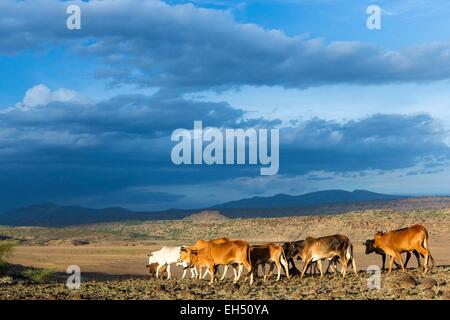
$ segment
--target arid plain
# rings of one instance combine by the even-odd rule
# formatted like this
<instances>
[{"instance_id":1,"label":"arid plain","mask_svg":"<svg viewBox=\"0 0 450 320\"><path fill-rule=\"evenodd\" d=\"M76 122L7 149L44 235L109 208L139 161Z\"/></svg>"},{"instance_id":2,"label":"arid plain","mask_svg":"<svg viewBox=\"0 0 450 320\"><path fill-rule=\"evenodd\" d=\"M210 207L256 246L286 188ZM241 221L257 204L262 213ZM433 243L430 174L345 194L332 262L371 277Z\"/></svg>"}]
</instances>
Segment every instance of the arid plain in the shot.
<instances>
[{"instance_id":1,"label":"arid plain","mask_svg":"<svg viewBox=\"0 0 450 320\"><path fill-rule=\"evenodd\" d=\"M410 211L375 210L357 211L344 214L301 217L240 219L228 219L218 215L200 215L193 219L170 221L159 221L114 223L58 228L28 227L0 227L0 234L15 240L18 244L7 260L12 266L30 266L55 272L45 283L30 280L11 272L0 278L0 299L226 299L230 298L249 299L450 299L450 209ZM359 277L350 274L344 279L328 273L322 281L316 276L309 276L302 280L297 277L290 280L284 278L276 284L275 277L265 283L260 279L252 288L242 280L237 286L231 283L231 270L227 280L210 289L206 280L179 279L182 271L179 267L173 267L173 281L150 278L146 266L148 253L165 245L191 245L198 239L208 239L226 236L232 238L246 240L252 244L271 242L279 243L313 236L317 237L338 233L347 235L354 245ZM391 275L381 274L381 290L368 290L366 269L370 265L381 265L381 257L375 254L365 255L362 241L371 239L376 231L397 229L415 224L422 224L428 229L430 240L430 249L437 265L429 274L424 275L417 268L416 260L413 255L406 274L396 271ZM69 265L79 265L82 273L82 285L80 290L70 290L65 287L66 269Z\"/></svg>"}]
</instances>

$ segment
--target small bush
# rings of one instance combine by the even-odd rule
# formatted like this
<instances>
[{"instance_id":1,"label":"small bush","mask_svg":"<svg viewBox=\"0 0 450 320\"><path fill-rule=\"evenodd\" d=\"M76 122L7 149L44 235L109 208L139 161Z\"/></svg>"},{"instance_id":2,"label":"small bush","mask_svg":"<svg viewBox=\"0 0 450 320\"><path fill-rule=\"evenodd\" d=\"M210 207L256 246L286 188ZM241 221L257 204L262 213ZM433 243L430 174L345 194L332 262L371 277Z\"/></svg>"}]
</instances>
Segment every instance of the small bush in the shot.
<instances>
[{"instance_id":1,"label":"small bush","mask_svg":"<svg viewBox=\"0 0 450 320\"><path fill-rule=\"evenodd\" d=\"M56 272L52 269L28 269L24 271L23 271L21 275L37 283L48 283L53 277L55 273Z\"/></svg>"},{"instance_id":2,"label":"small bush","mask_svg":"<svg viewBox=\"0 0 450 320\"><path fill-rule=\"evenodd\" d=\"M13 251L16 244L15 242L11 241L0 241L0 262L4 262L4 258L10 256Z\"/></svg>"}]
</instances>

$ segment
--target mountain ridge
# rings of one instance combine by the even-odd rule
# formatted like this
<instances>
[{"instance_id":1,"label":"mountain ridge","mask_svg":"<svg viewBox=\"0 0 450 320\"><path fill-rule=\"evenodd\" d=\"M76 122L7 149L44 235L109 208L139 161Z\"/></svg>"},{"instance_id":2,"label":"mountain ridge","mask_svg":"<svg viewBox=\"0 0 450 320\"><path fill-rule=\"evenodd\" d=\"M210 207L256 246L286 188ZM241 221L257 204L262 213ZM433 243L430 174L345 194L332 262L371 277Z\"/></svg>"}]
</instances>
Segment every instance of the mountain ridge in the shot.
<instances>
[{"instance_id":1,"label":"mountain ridge","mask_svg":"<svg viewBox=\"0 0 450 320\"><path fill-rule=\"evenodd\" d=\"M324 204L364 201L385 200L391 200L407 198L411 196L383 194L359 189L348 191L337 189L331 189L307 193L299 195L291 195L280 193L272 196L264 197L257 196L249 198L245 198L240 200L227 202L212 207L215 208L265 208L288 207L303 207Z\"/></svg>"},{"instance_id":2,"label":"mountain ridge","mask_svg":"<svg viewBox=\"0 0 450 320\"><path fill-rule=\"evenodd\" d=\"M346 191L342 190L325 190L298 195L278 194L266 197L260 196L222 203L211 207L187 210L181 209L170 209L159 211L134 211L119 207L113 207L97 209L88 208L77 205L61 205L49 202L37 204L11 210L0 215L0 225L23 226L38 226L55 227L125 221L166 220L182 219L192 214L207 210L219 210L220 213L229 218L271 217L278 216L320 214L345 212L346 208L356 207L349 205L353 203L363 207L377 207L377 202L406 199L408 196L382 194L363 190ZM337 211L334 207L339 208Z\"/></svg>"}]
</instances>

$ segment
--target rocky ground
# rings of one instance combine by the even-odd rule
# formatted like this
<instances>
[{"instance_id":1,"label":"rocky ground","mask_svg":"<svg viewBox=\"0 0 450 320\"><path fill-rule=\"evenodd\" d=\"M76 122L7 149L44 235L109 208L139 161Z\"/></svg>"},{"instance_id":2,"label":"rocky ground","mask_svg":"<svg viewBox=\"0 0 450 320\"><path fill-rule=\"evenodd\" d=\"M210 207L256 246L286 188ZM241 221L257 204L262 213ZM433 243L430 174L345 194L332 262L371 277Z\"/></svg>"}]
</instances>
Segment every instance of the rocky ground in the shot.
<instances>
[{"instance_id":1,"label":"rocky ground","mask_svg":"<svg viewBox=\"0 0 450 320\"><path fill-rule=\"evenodd\" d=\"M0 299L112 299L116 300L135 299L292 299L296 300L301 299L429 299L450 300L450 266L440 266L433 269L425 275L417 269L410 269L404 274L399 271L394 271L392 275L381 274L381 289L369 290L367 285L368 275L362 271L357 278L354 274L348 274L345 279L331 274L326 274L322 280L317 276L308 276L301 280L298 276L289 280L282 278L280 282L275 282L275 277L264 283L261 278L251 287L246 281L234 284L229 280L210 287L207 280L176 279L172 280L165 280L145 278L130 278L121 280L103 281L83 281L81 290L70 290L66 288L63 279L44 284L33 283L28 280L11 277L0 278Z\"/></svg>"}]
</instances>

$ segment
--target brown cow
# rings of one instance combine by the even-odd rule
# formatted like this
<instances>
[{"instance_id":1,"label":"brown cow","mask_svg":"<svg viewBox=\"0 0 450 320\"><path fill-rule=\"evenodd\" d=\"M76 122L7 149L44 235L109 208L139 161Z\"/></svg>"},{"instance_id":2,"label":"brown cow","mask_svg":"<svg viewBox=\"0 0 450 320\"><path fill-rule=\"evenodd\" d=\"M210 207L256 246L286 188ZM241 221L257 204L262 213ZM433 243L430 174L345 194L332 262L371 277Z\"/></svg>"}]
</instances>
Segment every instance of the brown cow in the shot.
<instances>
[{"instance_id":1,"label":"brown cow","mask_svg":"<svg viewBox=\"0 0 450 320\"><path fill-rule=\"evenodd\" d=\"M182 261L185 267L201 266L206 265L208 268L211 276L210 283L212 285L214 284L215 274L215 267L221 265L230 265L234 263L243 264L248 271L248 275L251 275L253 270L250 260L250 247L247 242L240 240L232 240L219 244L209 243L207 246L201 249L181 248L180 261ZM252 283L254 278L250 277L250 286ZM239 281L236 278L234 282Z\"/></svg>"},{"instance_id":2,"label":"brown cow","mask_svg":"<svg viewBox=\"0 0 450 320\"><path fill-rule=\"evenodd\" d=\"M299 261L301 259L299 252L303 249L305 240L299 240L292 242L286 242L281 245L284 251L286 258L288 262L288 266L290 264L293 266L289 269L289 273L294 276L302 273L295 267L294 259L296 256ZM330 260L329 259L329 263L325 273L328 273L330 269L336 273L337 271L337 267L339 260L337 256ZM311 262L308 268L311 274L315 275L318 269L317 262Z\"/></svg>"},{"instance_id":3,"label":"brown cow","mask_svg":"<svg viewBox=\"0 0 450 320\"><path fill-rule=\"evenodd\" d=\"M288 279L290 278L289 273L289 269L287 260L285 256L283 248L279 245L268 243L270 244L252 245L250 248L250 258L252 266L257 273L258 265L263 265L263 269L265 272L265 264L270 264L270 268L269 273L264 275L264 280L267 280L272 274L274 264L276 265L278 273L277 280L275 281L279 281L281 276L281 264L284 268L285 272Z\"/></svg>"},{"instance_id":4,"label":"brown cow","mask_svg":"<svg viewBox=\"0 0 450 320\"><path fill-rule=\"evenodd\" d=\"M194 245L189 247L190 249L195 250L199 250L206 247L211 243L216 244L220 244L229 241L233 240L231 239L226 237L222 237L222 238L213 239L209 240L197 240L195 244ZM196 266L199 270L198 275L198 279L204 279L209 273L209 271L207 267L202 277L202 270L204 266L202 265L198 265ZM238 275L237 268L240 266L237 264L232 264L232 265L234 272L234 278L235 280L239 278L240 276L240 272ZM223 280L226 275L228 269L228 265L226 265L224 271L224 272L220 280Z\"/></svg>"},{"instance_id":5,"label":"brown cow","mask_svg":"<svg viewBox=\"0 0 450 320\"><path fill-rule=\"evenodd\" d=\"M382 261L382 269L384 272L385 268L385 265L386 255L384 251L382 249L374 247L374 239L368 239L362 244L366 247L365 253L368 254L373 253L373 252L379 255L381 255ZM414 250L413 253L415 256L417 260L418 267L421 268L420 255L417 251ZM411 252L407 252L406 259L404 265L407 269L407 265L411 256ZM435 266L435 262L430 252L429 258L433 267ZM395 266L400 269L400 265L396 262L394 261Z\"/></svg>"},{"instance_id":6,"label":"brown cow","mask_svg":"<svg viewBox=\"0 0 450 320\"><path fill-rule=\"evenodd\" d=\"M401 254L402 253L416 251L424 257L424 273L428 272L428 262L430 254L428 247L428 233L424 226L420 225L415 225L413 226L384 233L380 231L376 233L373 246L382 250L391 257L390 260L388 274L392 272L392 269L395 258L397 258L399 262L403 272L405 272L405 268Z\"/></svg>"},{"instance_id":7,"label":"brown cow","mask_svg":"<svg viewBox=\"0 0 450 320\"><path fill-rule=\"evenodd\" d=\"M356 266L353 251L353 246L350 241L349 238L343 235L339 234L335 235L318 238L309 237L304 240L301 247L298 247L298 254L304 262L301 278L303 278L306 271L310 263L317 261L322 279L323 273L322 260L326 259L331 260L335 260L337 256L342 264L341 273L344 278L349 264L352 263L353 269L356 276L357 274Z\"/></svg>"},{"instance_id":8,"label":"brown cow","mask_svg":"<svg viewBox=\"0 0 450 320\"><path fill-rule=\"evenodd\" d=\"M148 265L145 267L149 269L149 274L156 277L156 273L158 265L157 263L152 263ZM162 266L160 269L161 278L163 278L164 272L166 271L167 267L168 266Z\"/></svg>"}]
</instances>

